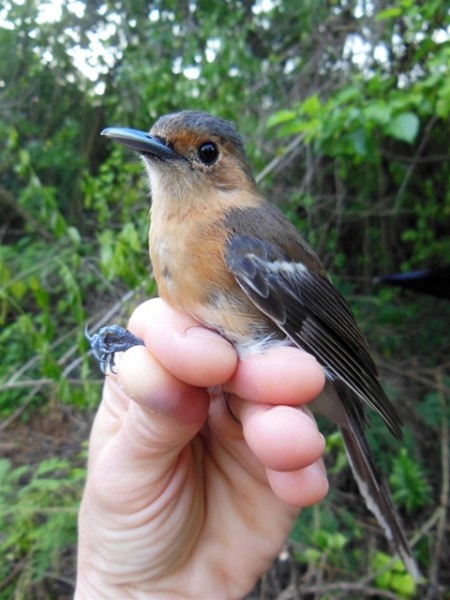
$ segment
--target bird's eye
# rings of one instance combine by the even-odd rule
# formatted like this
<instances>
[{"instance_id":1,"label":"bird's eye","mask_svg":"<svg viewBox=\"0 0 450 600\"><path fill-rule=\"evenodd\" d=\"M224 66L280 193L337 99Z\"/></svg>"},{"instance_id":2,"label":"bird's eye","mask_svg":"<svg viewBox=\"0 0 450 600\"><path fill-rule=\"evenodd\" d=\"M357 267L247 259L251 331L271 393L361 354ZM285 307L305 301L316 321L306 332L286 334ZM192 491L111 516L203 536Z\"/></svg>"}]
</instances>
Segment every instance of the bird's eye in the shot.
<instances>
[{"instance_id":1,"label":"bird's eye","mask_svg":"<svg viewBox=\"0 0 450 600\"><path fill-rule=\"evenodd\" d=\"M201 161L206 165L211 165L217 160L219 153L217 147L214 143L210 142L206 142L200 146L197 151L198 156Z\"/></svg>"}]
</instances>

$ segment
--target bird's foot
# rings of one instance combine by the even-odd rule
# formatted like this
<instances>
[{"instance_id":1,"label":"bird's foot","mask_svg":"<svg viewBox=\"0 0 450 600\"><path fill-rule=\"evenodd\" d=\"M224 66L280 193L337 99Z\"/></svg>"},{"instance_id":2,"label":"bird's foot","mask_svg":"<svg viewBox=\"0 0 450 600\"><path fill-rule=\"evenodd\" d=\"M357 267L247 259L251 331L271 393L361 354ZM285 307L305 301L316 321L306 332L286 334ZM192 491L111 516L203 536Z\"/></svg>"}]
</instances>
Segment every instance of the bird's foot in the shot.
<instances>
[{"instance_id":1,"label":"bird's foot","mask_svg":"<svg viewBox=\"0 0 450 600\"><path fill-rule=\"evenodd\" d=\"M118 325L111 325L100 328L99 331L90 335L86 326L85 331L85 338L89 341L94 358L98 361L102 372L106 373L108 369L115 374L115 354L118 352L123 352L134 346L140 345L144 346L144 342L126 329Z\"/></svg>"}]
</instances>

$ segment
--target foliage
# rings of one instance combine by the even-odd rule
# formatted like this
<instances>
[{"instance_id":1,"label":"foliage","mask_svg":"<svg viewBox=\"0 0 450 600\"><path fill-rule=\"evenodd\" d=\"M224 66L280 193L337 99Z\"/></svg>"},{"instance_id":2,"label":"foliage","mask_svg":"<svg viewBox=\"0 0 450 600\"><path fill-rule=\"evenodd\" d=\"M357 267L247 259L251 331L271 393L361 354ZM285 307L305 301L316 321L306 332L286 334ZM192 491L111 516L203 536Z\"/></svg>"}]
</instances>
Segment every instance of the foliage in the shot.
<instances>
[{"instance_id":1,"label":"foliage","mask_svg":"<svg viewBox=\"0 0 450 600\"><path fill-rule=\"evenodd\" d=\"M409 513L430 503L430 489L419 465L410 458L407 453L404 447L395 458L393 465L393 469L389 480L392 486L394 499L398 505L403 507Z\"/></svg>"},{"instance_id":2,"label":"foliage","mask_svg":"<svg viewBox=\"0 0 450 600\"><path fill-rule=\"evenodd\" d=\"M398 593L399 597L404 598L415 597L417 590L410 575L405 572L404 567L400 559L392 561L391 557L381 552L377 552L374 558L374 566L376 570L381 572L375 579L377 585L380 589L391 590Z\"/></svg>"},{"instance_id":3,"label":"foliage","mask_svg":"<svg viewBox=\"0 0 450 600\"><path fill-rule=\"evenodd\" d=\"M5 459L0 460L0 475L2 483L0 494L0 528L2 533L0 540L0 551L3 557L0 575L3 581L15 564L24 564L15 586L17 597L29 597L34 582L47 578L51 573L55 578L62 572L64 552L73 545L76 539L76 518L80 494L80 485L84 480L84 469L72 467L67 459L51 458L41 462L34 471L26 466L15 468ZM12 598L12 586L7 586L0 594L0 598Z\"/></svg>"},{"instance_id":4,"label":"foliage","mask_svg":"<svg viewBox=\"0 0 450 600\"><path fill-rule=\"evenodd\" d=\"M221 3L129 0L49 3L7 0L0 9L0 55L9 59L0 61L0 206L2 217L0 257L0 414L12 433L19 418L32 424L34 413L46 410L50 402L63 403L76 411L97 405L101 380L88 355L83 326L98 328L104 320L125 321L138 299L155 293L147 256L148 200L138 160L98 135L104 127L117 124L146 129L158 115L184 108L201 108L237 122L264 192L278 202L314 247L345 297L349 300L376 353L388 391L413 432L400 444L390 440L376 418L369 438L378 462L390 477L398 507L411 529L439 508L436 499L445 488L439 444L445 437L450 308L443 300L399 294L374 283L375 278L387 272L431 267L444 263L450 255L450 201L448 140L450 133L450 15L444 3L434 0L363 3L359 0L286 1L230 0ZM73 542L73 512L82 477L74 467L79 456L66 462L55 458L33 470L2 463L3 496L18 512L5 511L3 578L26 555L34 585L47 569L58 568L57 550ZM339 436L324 423L328 438L328 465L334 491L323 505L305 513L293 534L299 563L323 582L377 570L383 553L369 554L362 508L354 518L353 489ZM408 579L399 584L391 566L377 586L408 598ZM424 565L444 557L430 555L435 531L430 531L417 553ZM24 578L6 589L24 595Z\"/></svg>"}]
</instances>

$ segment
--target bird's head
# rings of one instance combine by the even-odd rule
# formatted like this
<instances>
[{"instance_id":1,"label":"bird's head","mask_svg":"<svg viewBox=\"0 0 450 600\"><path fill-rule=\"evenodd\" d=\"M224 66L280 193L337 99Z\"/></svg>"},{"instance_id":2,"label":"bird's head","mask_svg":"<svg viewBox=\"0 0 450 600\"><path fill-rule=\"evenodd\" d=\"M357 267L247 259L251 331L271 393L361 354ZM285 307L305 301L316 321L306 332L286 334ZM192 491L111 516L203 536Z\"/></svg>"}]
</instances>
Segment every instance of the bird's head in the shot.
<instances>
[{"instance_id":1,"label":"bird's head","mask_svg":"<svg viewBox=\"0 0 450 600\"><path fill-rule=\"evenodd\" d=\"M185 111L162 116L154 125L149 133L131 129L114 127L106 129L101 133L136 151L141 155L148 174L153 199L153 203L176 204L195 201L199 207L214 195L223 199L254 190L255 184L241 138L232 123L200 111Z\"/></svg>"}]
</instances>

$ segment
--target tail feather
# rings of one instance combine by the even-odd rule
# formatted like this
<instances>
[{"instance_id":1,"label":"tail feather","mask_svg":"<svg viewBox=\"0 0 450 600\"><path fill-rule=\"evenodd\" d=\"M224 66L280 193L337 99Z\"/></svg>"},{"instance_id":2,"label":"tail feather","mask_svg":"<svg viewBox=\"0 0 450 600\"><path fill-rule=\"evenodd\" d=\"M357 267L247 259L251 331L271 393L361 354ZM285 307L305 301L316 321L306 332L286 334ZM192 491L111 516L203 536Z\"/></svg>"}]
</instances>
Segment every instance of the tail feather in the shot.
<instances>
[{"instance_id":1,"label":"tail feather","mask_svg":"<svg viewBox=\"0 0 450 600\"><path fill-rule=\"evenodd\" d=\"M364 499L369 510L374 514L389 540L393 542L406 567L416 582L421 576L419 569L414 558L393 504L387 487L382 480L375 465L372 454L363 430L355 420L349 419L347 425L340 427L345 445L347 456L360 492Z\"/></svg>"},{"instance_id":2,"label":"tail feather","mask_svg":"<svg viewBox=\"0 0 450 600\"><path fill-rule=\"evenodd\" d=\"M389 541L393 543L408 570L416 582L422 577L413 556L402 526L391 499L389 489L382 479L377 468L365 434L365 417L362 403L353 391L341 381L328 382L322 395L311 403L311 407L318 412L337 424L342 434L348 459L360 492L368 508L374 515L383 529Z\"/></svg>"}]
</instances>

